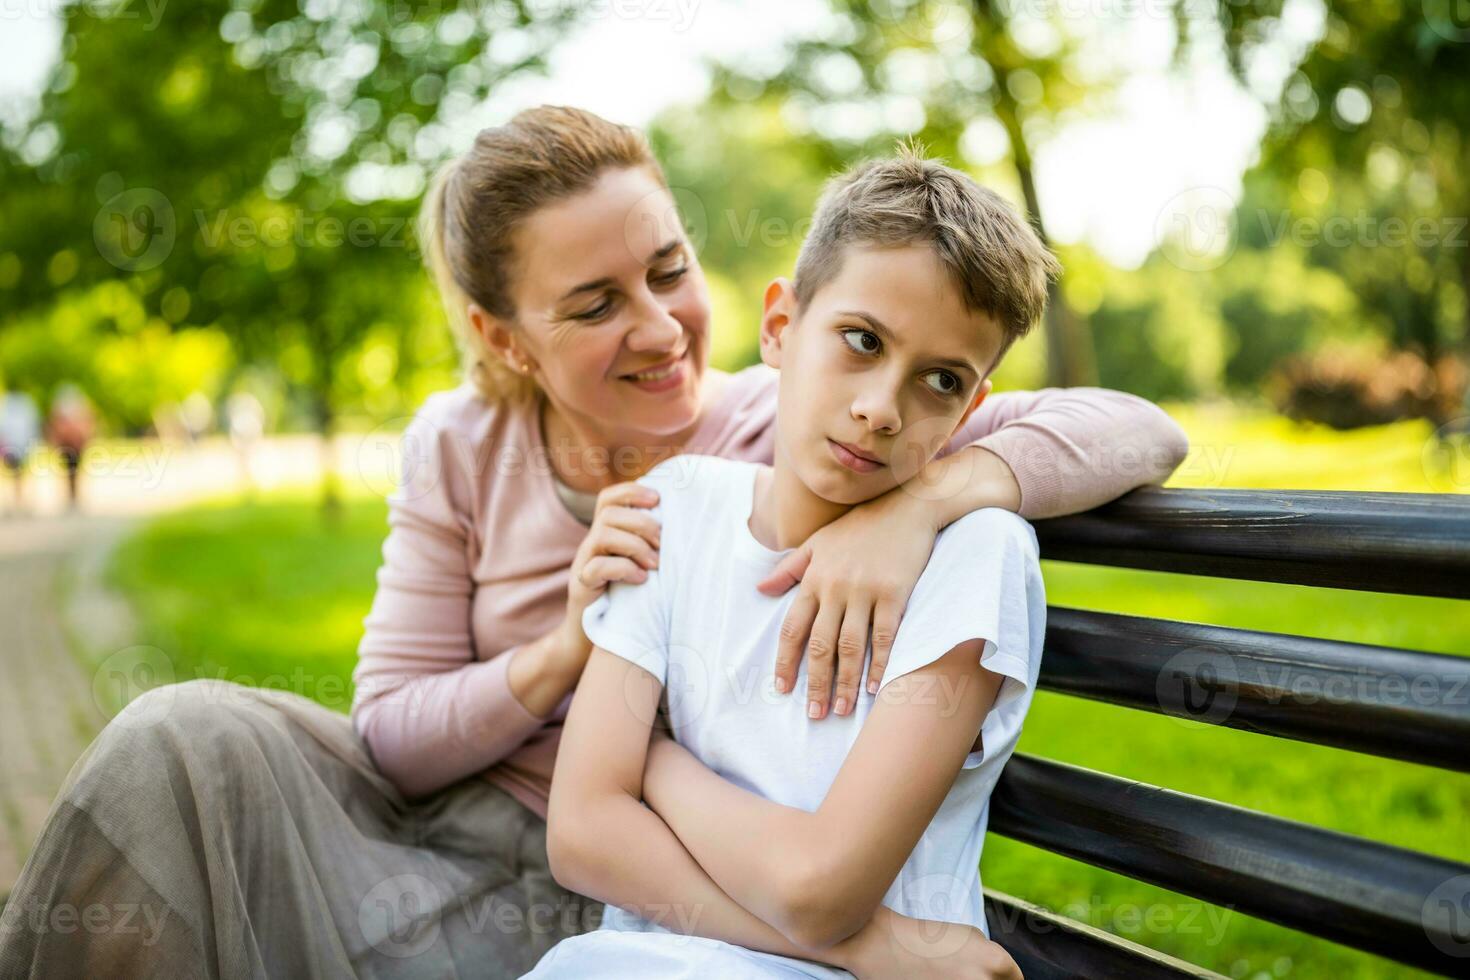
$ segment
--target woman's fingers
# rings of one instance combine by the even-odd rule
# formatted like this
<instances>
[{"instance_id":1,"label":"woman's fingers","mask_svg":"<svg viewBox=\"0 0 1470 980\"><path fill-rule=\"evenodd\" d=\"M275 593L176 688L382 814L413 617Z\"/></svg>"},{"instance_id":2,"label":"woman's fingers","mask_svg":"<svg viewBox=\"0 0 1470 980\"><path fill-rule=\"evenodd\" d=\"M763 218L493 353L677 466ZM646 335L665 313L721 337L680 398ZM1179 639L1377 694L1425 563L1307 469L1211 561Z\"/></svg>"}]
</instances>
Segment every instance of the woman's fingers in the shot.
<instances>
[{"instance_id":1,"label":"woman's fingers","mask_svg":"<svg viewBox=\"0 0 1470 980\"><path fill-rule=\"evenodd\" d=\"M581 584L590 590L596 591L613 582L643 583L647 578L647 572L629 558L610 555L598 555L589 559L583 566L580 575Z\"/></svg>"},{"instance_id":2,"label":"woman's fingers","mask_svg":"<svg viewBox=\"0 0 1470 980\"><path fill-rule=\"evenodd\" d=\"M658 520L645 509L616 505L607 507L598 515L597 522L605 526L616 527L639 535L655 549L661 545L661 526Z\"/></svg>"},{"instance_id":3,"label":"woman's fingers","mask_svg":"<svg viewBox=\"0 0 1470 980\"><path fill-rule=\"evenodd\" d=\"M825 717L830 700L835 664L836 647L844 610L829 602L820 606L812 626L806 652L808 677L807 712L809 718L819 720Z\"/></svg>"},{"instance_id":4,"label":"woman's fingers","mask_svg":"<svg viewBox=\"0 0 1470 980\"><path fill-rule=\"evenodd\" d=\"M833 707L834 715L843 716L851 713L856 703L859 682L861 678L868 642L869 617L872 605L871 600L860 596L849 602L844 613L836 645L837 663Z\"/></svg>"},{"instance_id":5,"label":"woman's fingers","mask_svg":"<svg viewBox=\"0 0 1470 980\"><path fill-rule=\"evenodd\" d=\"M817 609L817 597L800 592L788 610L781 627L779 635L778 651L775 669L775 679L778 692L784 694L794 690L798 668Z\"/></svg>"},{"instance_id":6,"label":"woman's fingers","mask_svg":"<svg viewBox=\"0 0 1470 980\"><path fill-rule=\"evenodd\" d=\"M812 552L808 544L804 545L780 561L768 576L757 585L758 591L768 596L774 597L784 594L801 581L812 559Z\"/></svg>"},{"instance_id":7,"label":"woman's fingers","mask_svg":"<svg viewBox=\"0 0 1470 980\"><path fill-rule=\"evenodd\" d=\"M612 555L630 558L646 569L658 568L658 553L643 537L635 533L615 527L602 526L590 532L593 538L589 546L591 555Z\"/></svg>"},{"instance_id":8,"label":"woman's fingers","mask_svg":"<svg viewBox=\"0 0 1470 980\"><path fill-rule=\"evenodd\" d=\"M603 509L614 506L639 507L645 508L655 506L659 499L657 491L633 481L628 481L607 487L600 491L597 497L595 514L600 514Z\"/></svg>"},{"instance_id":9,"label":"woman's fingers","mask_svg":"<svg viewBox=\"0 0 1470 980\"><path fill-rule=\"evenodd\" d=\"M872 626L872 656L867 675L867 689L869 693L876 694L889 661L905 604L892 596L879 596L876 606Z\"/></svg>"}]
</instances>

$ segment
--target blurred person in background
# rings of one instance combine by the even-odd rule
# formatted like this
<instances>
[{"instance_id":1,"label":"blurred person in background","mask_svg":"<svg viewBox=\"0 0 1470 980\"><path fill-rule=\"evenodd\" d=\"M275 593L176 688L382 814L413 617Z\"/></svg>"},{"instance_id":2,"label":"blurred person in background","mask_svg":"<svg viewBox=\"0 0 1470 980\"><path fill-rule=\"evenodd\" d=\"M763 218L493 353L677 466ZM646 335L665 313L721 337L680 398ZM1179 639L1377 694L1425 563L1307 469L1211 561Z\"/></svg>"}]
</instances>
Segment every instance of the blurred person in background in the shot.
<instances>
[{"instance_id":1,"label":"blurred person in background","mask_svg":"<svg viewBox=\"0 0 1470 980\"><path fill-rule=\"evenodd\" d=\"M34 401L29 394L16 390L7 393L0 405L0 455L13 480L14 490L14 509L18 514L24 506L23 487L25 467L39 437L39 414Z\"/></svg>"},{"instance_id":2,"label":"blurred person in background","mask_svg":"<svg viewBox=\"0 0 1470 980\"><path fill-rule=\"evenodd\" d=\"M67 471L68 505L73 511L79 506L79 491L78 482L80 463L86 448L94 433L95 421L92 409L85 395L74 384L63 384L53 401L47 425L47 438L62 456Z\"/></svg>"},{"instance_id":3,"label":"blurred person in background","mask_svg":"<svg viewBox=\"0 0 1470 980\"><path fill-rule=\"evenodd\" d=\"M260 400L253 394L247 391L239 391L229 396L225 407L227 428L230 440L238 458L243 483L251 495L256 490L252 460L255 448L264 433L265 413Z\"/></svg>"}]
</instances>

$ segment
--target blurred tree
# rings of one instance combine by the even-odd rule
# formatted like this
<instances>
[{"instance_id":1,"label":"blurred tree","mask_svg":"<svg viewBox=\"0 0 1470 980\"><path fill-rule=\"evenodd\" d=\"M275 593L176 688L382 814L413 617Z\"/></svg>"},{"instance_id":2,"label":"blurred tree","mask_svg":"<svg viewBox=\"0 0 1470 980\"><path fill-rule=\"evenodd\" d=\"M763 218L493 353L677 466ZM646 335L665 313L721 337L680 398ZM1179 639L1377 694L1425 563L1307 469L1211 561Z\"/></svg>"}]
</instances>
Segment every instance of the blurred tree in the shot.
<instances>
[{"instance_id":1,"label":"blurred tree","mask_svg":"<svg viewBox=\"0 0 1470 980\"><path fill-rule=\"evenodd\" d=\"M1253 251L1299 248L1314 266L1334 272L1352 289L1366 323L1389 347L1414 352L1433 365L1470 342L1470 85L1470 22L1454 19L1451 0L1426 0L1407 6L1396 3L1334 5L1324 10L1322 34L1277 92L1265 89L1272 122L1259 163L1246 178L1246 192L1235 218L1240 244ZM1236 73L1249 88L1262 93L1259 78L1270 73L1285 12L1278 3L1222 4L1218 7Z\"/></svg>"},{"instance_id":2,"label":"blurred tree","mask_svg":"<svg viewBox=\"0 0 1470 980\"><path fill-rule=\"evenodd\" d=\"M277 360L285 376L309 393L316 426L329 436L342 396L342 360L356 356L376 325L421 317L423 282L409 224L428 171L450 151L448 121L468 111L505 78L536 70L577 13L575 4L526 0L405 3L387 0L199 0L186 4L66 4L62 56L36 114L23 130L6 130L0 172L0 332L53 308L59 297L119 281L135 294L148 322L179 328L211 326L229 335L243 360Z\"/></svg>"}]
</instances>

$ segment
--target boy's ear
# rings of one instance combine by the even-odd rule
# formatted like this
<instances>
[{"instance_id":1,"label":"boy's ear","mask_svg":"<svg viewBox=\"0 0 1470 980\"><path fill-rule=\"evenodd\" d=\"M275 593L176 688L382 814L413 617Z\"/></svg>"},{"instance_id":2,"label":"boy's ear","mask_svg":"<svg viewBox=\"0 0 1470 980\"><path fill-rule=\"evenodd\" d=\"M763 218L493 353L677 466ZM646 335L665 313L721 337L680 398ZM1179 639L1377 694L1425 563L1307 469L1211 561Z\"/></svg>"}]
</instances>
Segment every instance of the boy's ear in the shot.
<instances>
[{"instance_id":1,"label":"boy's ear","mask_svg":"<svg viewBox=\"0 0 1470 980\"><path fill-rule=\"evenodd\" d=\"M793 283L788 278L775 278L767 287L764 296L764 310L760 327L760 348L761 360L768 366L779 369L781 365L781 354L785 333L795 317L796 303Z\"/></svg>"},{"instance_id":2,"label":"boy's ear","mask_svg":"<svg viewBox=\"0 0 1470 980\"><path fill-rule=\"evenodd\" d=\"M981 382L972 401L962 416L955 430L956 434L962 428L977 408L981 405L992 389L993 385L991 379L987 378Z\"/></svg>"},{"instance_id":3,"label":"boy's ear","mask_svg":"<svg viewBox=\"0 0 1470 980\"><path fill-rule=\"evenodd\" d=\"M525 350L518 334L506 321L489 313L473 301L467 308L467 317L472 328L495 354L518 373L529 375L535 371L536 363Z\"/></svg>"}]
</instances>

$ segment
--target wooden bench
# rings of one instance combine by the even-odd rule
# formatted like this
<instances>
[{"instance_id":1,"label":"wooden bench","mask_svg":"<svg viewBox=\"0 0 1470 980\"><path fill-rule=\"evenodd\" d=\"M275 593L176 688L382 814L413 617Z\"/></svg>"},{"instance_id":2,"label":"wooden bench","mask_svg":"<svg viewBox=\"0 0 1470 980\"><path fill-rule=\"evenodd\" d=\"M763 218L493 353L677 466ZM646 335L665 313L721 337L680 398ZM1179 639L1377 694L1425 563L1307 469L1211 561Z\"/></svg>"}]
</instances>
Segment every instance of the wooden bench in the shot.
<instances>
[{"instance_id":1,"label":"wooden bench","mask_svg":"<svg viewBox=\"0 0 1470 980\"><path fill-rule=\"evenodd\" d=\"M1470 977L1470 865L1032 756L1018 753L1009 763L992 799L991 831L1201 900L1444 975ZM1143 710L1462 772L1470 771L1470 658L1288 635L1051 607L1040 684L1043 689ZM1470 599L1470 497L1374 493L1141 490L1095 512L1037 524L1043 557L1074 562L1366 591ZM1009 949L1029 980L1056 977L1215 977L1210 972L997 892L986 891L991 935ZM1331 693L1323 698L1300 697L1303 690Z\"/></svg>"}]
</instances>

